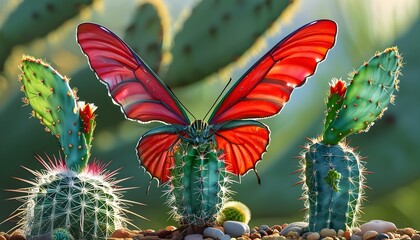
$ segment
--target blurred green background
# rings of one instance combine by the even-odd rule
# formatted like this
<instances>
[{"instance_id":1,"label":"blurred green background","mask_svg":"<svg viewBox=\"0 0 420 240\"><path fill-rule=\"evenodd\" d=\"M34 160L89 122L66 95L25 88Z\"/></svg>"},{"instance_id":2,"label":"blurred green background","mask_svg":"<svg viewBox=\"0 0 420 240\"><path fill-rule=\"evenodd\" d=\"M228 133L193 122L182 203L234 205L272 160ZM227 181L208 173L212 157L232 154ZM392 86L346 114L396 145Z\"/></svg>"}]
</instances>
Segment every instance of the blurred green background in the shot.
<instances>
[{"instance_id":1,"label":"blurred green background","mask_svg":"<svg viewBox=\"0 0 420 240\"><path fill-rule=\"evenodd\" d=\"M367 169L375 173L366 177L370 188L365 191L368 201L364 202L362 222L377 219L392 221L399 227L420 227L420 93L420 2L416 0L322 1L301 0L297 1L242 0L222 1L213 0L199 1L172 0L160 1L111 0L31 1L2 0L0 6L0 189L12 189L28 186L12 177L32 178L21 166L37 169L42 168L33 155L59 155L59 146L55 138L45 132L37 120L29 119L30 108L22 105L17 76L22 53L46 60L61 73L71 78L71 86L78 88L79 99L94 102L99 106L92 156L105 162L111 161L110 170L122 167L118 177L133 177L121 184L125 187L131 186L140 187L125 193L126 198L147 204L147 207L134 206L129 209L146 217L151 221L131 217L139 228L160 228L174 223L168 217L161 190L153 180L148 196L146 191L150 178L139 166L134 148L141 134L158 125L157 123L144 125L125 120L118 107L112 104L105 88L87 67L87 61L76 43L75 30L79 22L90 21L100 23L122 37L150 64L196 117L203 117L230 77L235 81L261 55L289 33L311 21L324 18L336 21L339 27L338 40L325 61L320 64L315 74L304 87L295 91L290 101L278 116L263 120L271 129L271 144L257 168L263 183L259 185L253 173L241 178L241 184L233 184L234 198L247 204L252 212L251 225L272 224L304 220L303 202L298 200L303 190L293 184L299 180L298 175L290 174L299 167L293 157L298 155L307 137L316 137L322 130L325 94L330 80L334 77L346 79L351 70L356 69L375 53L396 44L404 58L400 87L396 101L370 131L350 138L352 147L359 146L358 150L362 156L367 156ZM6 219L21 203L8 199L17 194L1 190L0 195L0 221ZM0 228L5 231L15 225L14 221L7 221Z\"/></svg>"}]
</instances>

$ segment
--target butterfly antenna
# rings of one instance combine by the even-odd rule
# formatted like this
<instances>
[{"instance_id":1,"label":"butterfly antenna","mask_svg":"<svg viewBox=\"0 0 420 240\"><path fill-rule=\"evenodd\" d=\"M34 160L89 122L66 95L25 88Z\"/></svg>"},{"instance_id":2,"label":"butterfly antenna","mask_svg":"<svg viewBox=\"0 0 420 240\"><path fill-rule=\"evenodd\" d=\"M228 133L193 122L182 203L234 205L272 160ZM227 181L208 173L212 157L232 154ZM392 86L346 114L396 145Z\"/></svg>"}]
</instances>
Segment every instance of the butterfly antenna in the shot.
<instances>
[{"instance_id":1,"label":"butterfly antenna","mask_svg":"<svg viewBox=\"0 0 420 240\"><path fill-rule=\"evenodd\" d=\"M212 105L204 117L203 120L206 119L206 118L210 112L213 108L220 98L231 82L232 78L230 78L228 82L223 89Z\"/></svg>"},{"instance_id":2,"label":"butterfly antenna","mask_svg":"<svg viewBox=\"0 0 420 240\"><path fill-rule=\"evenodd\" d=\"M178 102L194 119L195 120L197 120L195 116L187 109L189 108L186 108L186 107L178 98L174 93L170 87L166 85L166 86L170 91Z\"/></svg>"}]
</instances>

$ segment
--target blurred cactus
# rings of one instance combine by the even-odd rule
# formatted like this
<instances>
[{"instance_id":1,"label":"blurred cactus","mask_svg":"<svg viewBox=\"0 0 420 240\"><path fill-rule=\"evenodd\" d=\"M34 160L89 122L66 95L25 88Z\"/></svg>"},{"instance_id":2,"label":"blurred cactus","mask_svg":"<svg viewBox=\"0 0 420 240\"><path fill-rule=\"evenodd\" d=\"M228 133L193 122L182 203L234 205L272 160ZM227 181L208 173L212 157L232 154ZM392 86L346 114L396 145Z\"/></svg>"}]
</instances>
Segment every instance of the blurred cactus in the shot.
<instances>
[{"instance_id":1,"label":"blurred cactus","mask_svg":"<svg viewBox=\"0 0 420 240\"><path fill-rule=\"evenodd\" d=\"M22 227L27 236L34 237L49 234L56 234L52 231L57 228L64 228L74 237L78 239L101 239L106 238L116 229L126 226L129 220L125 218L126 206L126 200L122 200L121 190L116 184L122 181L113 180L118 171L110 172L105 170L106 165L95 163L87 165L89 157L93 131L95 127L95 105L82 102L76 102L77 97L70 88L68 79L62 76L52 67L40 60L24 56L21 67L22 73L20 77L26 97L23 101L33 107L33 115L41 121L59 140L65 155L65 160L57 159L46 161L38 157L39 162L44 166L45 170L37 171L25 168L36 177L33 181L21 180L33 186L14 190L28 195L15 198L22 200L23 204L12 217L22 217L17 226Z\"/></svg>"},{"instance_id":2,"label":"blurred cactus","mask_svg":"<svg viewBox=\"0 0 420 240\"><path fill-rule=\"evenodd\" d=\"M202 79L232 62L236 61L242 54L254 44L256 39L264 33L289 5L293 1L275 1L271 0L261 1L228 1L211 0L207 1L200 1L192 10L190 15L185 21L181 29L174 38L172 47L170 51L172 61L167 68L167 72L158 75L164 79L168 79L168 85L173 86L180 86L192 83Z\"/></svg>"},{"instance_id":3,"label":"blurred cactus","mask_svg":"<svg viewBox=\"0 0 420 240\"><path fill-rule=\"evenodd\" d=\"M366 171L362 159L342 140L350 134L368 130L375 120L379 118L387 108L387 105L394 100L393 92L397 87L402 60L395 46L377 54L352 74L350 85L346 87L346 82L339 80L334 80L330 87L330 91L327 101L327 110L323 137L317 139L313 139L305 146L301 156L301 176L305 192L303 197L306 201L305 206L308 210L309 231L319 231L324 228L339 229L345 230L353 228L357 223L365 186L365 175Z\"/></svg>"},{"instance_id":4,"label":"blurred cactus","mask_svg":"<svg viewBox=\"0 0 420 240\"><path fill-rule=\"evenodd\" d=\"M65 1L43 0L35 1L22 1L19 5L8 17L0 29L0 71L3 70L4 62L10 54L13 47L19 44L25 44L37 38L44 36L61 25L67 20L77 15L81 10L84 7L92 4L93 0L71 0Z\"/></svg>"}]
</instances>

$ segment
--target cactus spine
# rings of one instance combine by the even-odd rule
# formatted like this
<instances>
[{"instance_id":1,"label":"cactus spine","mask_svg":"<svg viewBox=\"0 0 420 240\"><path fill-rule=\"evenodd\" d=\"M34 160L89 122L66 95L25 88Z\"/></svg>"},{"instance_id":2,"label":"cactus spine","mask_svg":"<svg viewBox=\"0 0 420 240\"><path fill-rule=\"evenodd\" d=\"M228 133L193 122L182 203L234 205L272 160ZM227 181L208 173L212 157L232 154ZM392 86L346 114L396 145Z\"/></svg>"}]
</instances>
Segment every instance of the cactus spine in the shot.
<instances>
[{"instance_id":1,"label":"cactus spine","mask_svg":"<svg viewBox=\"0 0 420 240\"><path fill-rule=\"evenodd\" d=\"M76 103L75 92L71 90L68 79L62 76L50 66L42 61L29 57L24 57L22 62L20 79L23 85L22 90L25 94L24 102L33 108L33 115L40 120L42 124L58 138L65 155L65 160L57 159L45 161L38 156L39 162L44 166L45 170L39 171L27 170L36 176L33 181L22 180L33 185L29 187L15 190L29 195L16 198L23 200L23 204L18 210L16 215L21 217L19 224L23 229L28 237L34 237L48 235L63 235L59 232L54 234L54 229L61 228L66 230L69 234L77 239L105 239L116 229L124 227L129 223L125 216L127 200L122 199L121 189L115 184L122 182L114 180L117 171L111 172L105 170L106 165L97 163L87 164L89 158L94 129L96 124L94 112L96 108L93 104L89 104L80 101Z\"/></svg>"},{"instance_id":2,"label":"cactus spine","mask_svg":"<svg viewBox=\"0 0 420 240\"><path fill-rule=\"evenodd\" d=\"M199 145L192 144L187 142L181 142L176 148L174 152L174 157L175 163L171 170L171 180L168 185L170 197L168 199L168 203L172 208L172 214L182 225L195 225L199 226L215 223L217 214L220 208L226 200L229 192L227 185L229 181L226 175L224 162L214 145L210 143L206 143Z\"/></svg>"},{"instance_id":3,"label":"cactus spine","mask_svg":"<svg viewBox=\"0 0 420 240\"><path fill-rule=\"evenodd\" d=\"M322 136L317 139L311 139L305 147L301 155L301 176L304 187L305 206L308 210L307 219L309 223L309 231L319 231L324 228L340 229L344 230L355 226L359 215L365 186L365 178L366 170L361 157L350 147L345 142L345 137L353 133L367 131L376 119L380 118L386 109L388 104L394 100L393 90L398 89L398 78L402 64L402 60L395 46L377 54L352 74L352 78L348 87L343 80L334 80L330 87L330 91L327 101L327 109L324 130Z\"/></svg>"}]
</instances>

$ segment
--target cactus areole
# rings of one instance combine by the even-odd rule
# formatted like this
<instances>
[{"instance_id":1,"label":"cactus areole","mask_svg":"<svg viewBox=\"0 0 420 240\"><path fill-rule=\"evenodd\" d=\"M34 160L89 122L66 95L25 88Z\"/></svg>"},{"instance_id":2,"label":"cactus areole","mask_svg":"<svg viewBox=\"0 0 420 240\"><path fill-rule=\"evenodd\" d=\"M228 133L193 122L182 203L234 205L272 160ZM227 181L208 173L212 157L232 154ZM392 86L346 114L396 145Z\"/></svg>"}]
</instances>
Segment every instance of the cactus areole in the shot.
<instances>
[{"instance_id":1,"label":"cactus areole","mask_svg":"<svg viewBox=\"0 0 420 240\"><path fill-rule=\"evenodd\" d=\"M163 122L167 125L148 131L139 141L137 151L140 162L150 174L161 182L169 185L169 200L176 218L183 224L194 224L198 225L212 223L216 220L215 215L223 202L226 192L226 173L241 176L255 169L269 143L269 129L261 122L254 120L273 116L279 113L288 100L294 89L304 84L307 78L315 72L317 64L325 58L328 51L334 45L337 28L335 22L328 20L319 20L306 25L291 34L277 44L251 67L212 108L212 112L200 120L191 121L184 106L166 85L129 46L109 30L97 24L87 23L79 25L77 35L79 45L88 58L91 67L99 78L108 88L110 96L119 105L127 118L143 123L154 121Z\"/></svg>"}]
</instances>

